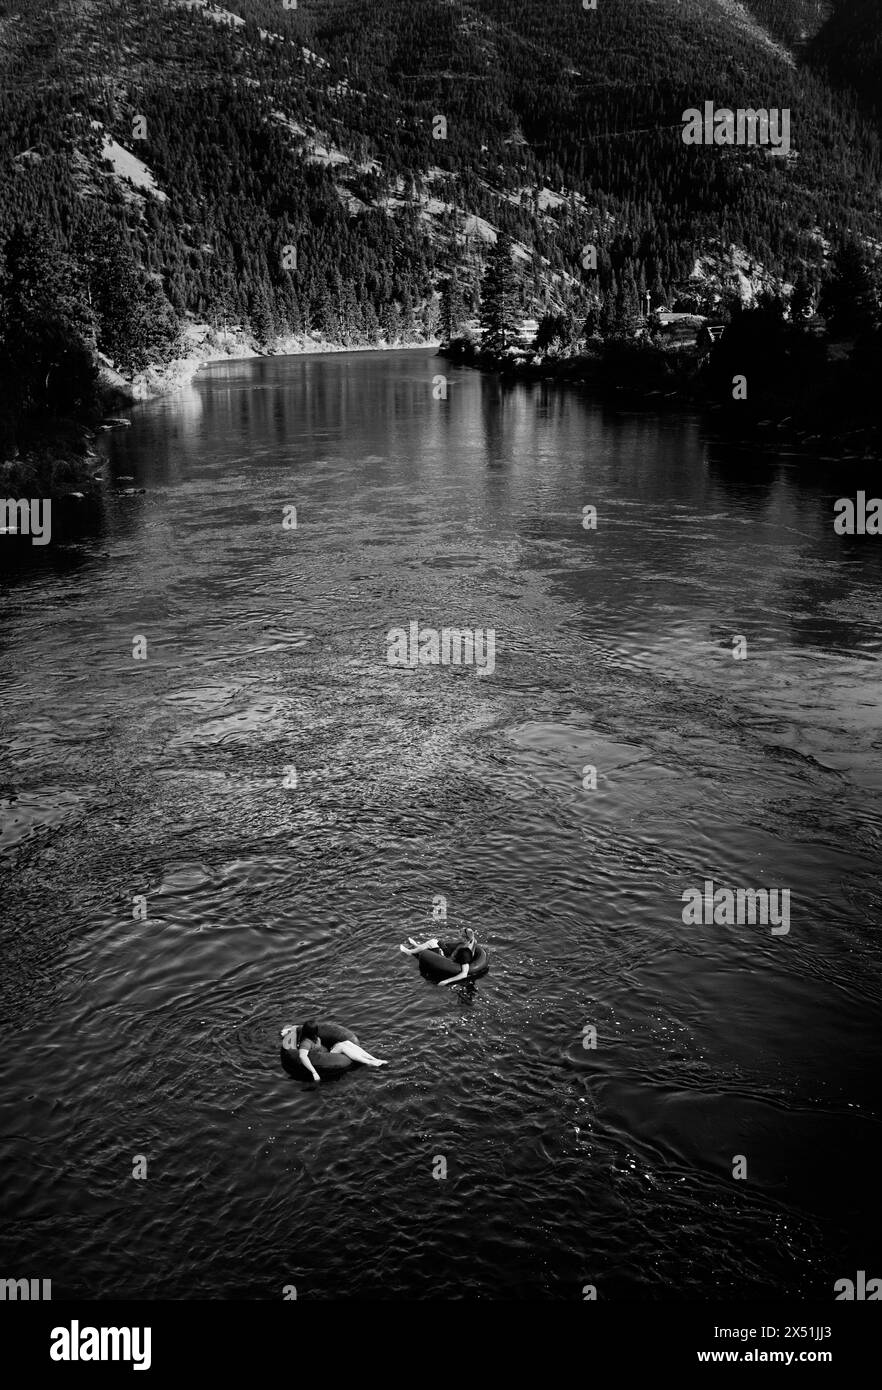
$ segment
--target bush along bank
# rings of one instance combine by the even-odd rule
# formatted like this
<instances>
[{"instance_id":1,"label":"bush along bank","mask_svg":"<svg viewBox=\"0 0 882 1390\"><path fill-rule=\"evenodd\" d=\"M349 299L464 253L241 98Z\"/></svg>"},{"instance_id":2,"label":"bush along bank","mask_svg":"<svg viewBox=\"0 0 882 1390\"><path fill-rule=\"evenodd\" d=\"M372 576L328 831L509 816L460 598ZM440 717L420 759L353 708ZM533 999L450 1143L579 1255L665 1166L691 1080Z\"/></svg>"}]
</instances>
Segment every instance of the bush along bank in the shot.
<instances>
[{"instance_id":1,"label":"bush along bank","mask_svg":"<svg viewBox=\"0 0 882 1390\"><path fill-rule=\"evenodd\" d=\"M442 345L439 353L454 363L494 372L506 377L530 380L555 380L590 383L651 402L660 398L680 403L685 399L699 369L701 358L695 347L659 348L643 340L612 339L605 341L598 338L588 342L579 352L546 354L532 349L526 351L514 349L502 352L485 349L472 340L461 339Z\"/></svg>"}]
</instances>

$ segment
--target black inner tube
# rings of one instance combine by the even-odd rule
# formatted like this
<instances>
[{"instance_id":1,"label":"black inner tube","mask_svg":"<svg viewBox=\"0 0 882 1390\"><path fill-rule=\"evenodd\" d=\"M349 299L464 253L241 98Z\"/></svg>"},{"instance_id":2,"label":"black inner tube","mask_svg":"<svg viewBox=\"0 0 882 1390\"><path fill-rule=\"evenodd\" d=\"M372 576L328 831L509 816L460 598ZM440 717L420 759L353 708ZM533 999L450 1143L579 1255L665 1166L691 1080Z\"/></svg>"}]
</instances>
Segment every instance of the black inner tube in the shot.
<instances>
[{"instance_id":1,"label":"black inner tube","mask_svg":"<svg viewBox=\"0 0 882 1390\"><path fill-rule=\"evenodd\" d=\"M347 1040L359 1043L356 1035L341 1025L328 1020L317 1022L320 1046L309 1049L309 1058L313 1066L320 1076L330 1075L347 1070L355 1064L350 1057L330 1051L336 1042ZM298 1053L283 1046L281 1050L282 1061L286 1071L300 1079L306 1078L311 1079L310 1074L300 1062Z\"/></svg>"},{"instance_id":2,"label":"black inner tube","mask_svg":"<svg viewBox=\"0 0 882 1390\"><path fill-rule=\"evenodd\" d=\"M440 950L424 950L417 955L421 970L430 976L437 978L454 976L459 974L462 968L461 963L452 958L457 951L464 947L464 943L458 941L441 944ZM484 946L478 945L466 979L479 978L486 974L489 968L489 954Z\"/></svg>"}]
</instances>

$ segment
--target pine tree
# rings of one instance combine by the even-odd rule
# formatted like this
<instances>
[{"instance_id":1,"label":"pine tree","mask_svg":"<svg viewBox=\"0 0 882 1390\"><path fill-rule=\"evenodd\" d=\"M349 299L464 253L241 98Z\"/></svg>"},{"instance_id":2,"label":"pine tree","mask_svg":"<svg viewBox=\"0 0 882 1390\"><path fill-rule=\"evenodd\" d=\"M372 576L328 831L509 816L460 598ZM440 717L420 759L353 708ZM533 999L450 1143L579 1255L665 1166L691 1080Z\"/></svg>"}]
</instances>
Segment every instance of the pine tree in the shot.
<instances>
[{"instance_id":1,"label":"pine tree","mask_svg":"<svg viewBox=\"0 0 882 1390\"><path fill-rule=\"evenodd\" d=\"M441 289L440 323L443 342L448 345L460 336L461 328L466 315L459 279L453 274L442 282Z\"/></svg>"},{"instance_id":2,"label":"pine tree","mask_svg":"<svg viewBox=\"0 0 882 1390\"><path fill-rule=\"evenodd\" d=\"M641 320L640 311L636 288L631 276L624 276L614 300L614 306L610 331L613 337L629 339L634 337Z\"/></svg>"},{"instance_id":3,"label":"pine tree","mask_svg":"<svg viewBox=\"0 0 882 1390\"><path fill-rule=\"evenodd\" d=\"M791 317L794 324L803 324L811 315L814 309L815 295L815 288L804 270L799 275L795 283L793 292L790 299L790 307Z\"/></svg>"},{"instance_id":4,"label":"pine tree","mask_svg":"<svg viewBox=\"0 0 882 1390\"><path fill-rule=\"evenodd\" d=\"M253 332L259 344L264 347L269 346L276 334L275 319L265 285L261 281L249 296L249 310L248 317Z\"/></svg>"},{"instance_id":5,"label":"pine tree","mask_svg":"<svg viewBox=\"0 0 882 1390\"><path fill-rule=\"evenodd\" d=\"M512 259L512 240L506 233L500 233L489 255L481 287L481 302L479 320L482 331L482 347L494 353L505 353L514 341L516 334L515 308L517 291L517 280Z\"/></svg>"},{"instance_id":6,"label":"pine tree","mask_svg":"<svg viewBox=\"0 0 882 1390\"><path fill-rule=\"evenodd\" d=\"M357 340L360 332L360 314L352 283L348 282L343 285L341 292L339 313L341 326L342 341L346 346Z\"/></svg>"},{"instance_id":7,"label":"pine tree","mask_svg":"<svg viewBox=\"0 0 882 1390\"><path fill-rule=\"evenodd\" d=\"M824 287L821 304L821 309L828 322L831 333L838 338L854 338L872 329L878 320L879 312L878 298L867 258L861 245L854 237L847 237L838 244L834 257L832 272Z\"/></svg>"},{"instance_id":8,"label":"pine tree","mask_svg":"<svg viewBox=\"0 0 882 1390\"><path fill-rule=\"evenodd\" d=\"M362 309L363 332L366 343L373 344L378 341L380 333L380 322L373 304L367 300Z\"/></svg>"},{"instance_id":9,"label":"pine tree","mask_svg":"<svg viewBox=\"0 0 882 1390\"><path fill-rule=\"evenodd\" d=\"M582 331L582 336L586 338L590 338L594 336L599 332L600 326L600 302L595 298L588 305Z\"/></svg>"},{"instance_id":10,"label":"pine tree","mask_svg":"<svg viewBox=\"0 0 882 1390\"><path fill-rule=\"evenodd\" d=\"M440 304L439 297L434 293L429 295L421 309L419 317L419 327L423 337L428 340L432 340L437 336L440 322Z\"/></svg>"},{"instance_id":11,"label":"pine tree","mask_svg":"<svg viewBox=\"0 0 882 1390\"><path fill-rule=\"evenodd\" d=\"M416 332L413 310L413 301L409 290L405 285L401 297L401 338L406 342L412 341Z\"/></svg>"},{"instance_id":12,"label":"pine tree","mask_svg":"<svg viewBox=\"0 0 882 1390\"><path fill-rule=\"evenodd\" d=\"M392 345L400 339L402 328L401 317L398 305L394 300L390 299L383 304L380 315L380 325L387 342Z\"/></svg>"},{"instance_id":13,"label":"pine tree","mask_svg":"<svg viewBox=\"0 0 882 1390\"><path fill-rule=\"evenodd\" d=\"M340 318L327 281L323 276L313 296L310 320L310 328L328 342L339 342L341 334Z\"/></svg>"}]
</instances>

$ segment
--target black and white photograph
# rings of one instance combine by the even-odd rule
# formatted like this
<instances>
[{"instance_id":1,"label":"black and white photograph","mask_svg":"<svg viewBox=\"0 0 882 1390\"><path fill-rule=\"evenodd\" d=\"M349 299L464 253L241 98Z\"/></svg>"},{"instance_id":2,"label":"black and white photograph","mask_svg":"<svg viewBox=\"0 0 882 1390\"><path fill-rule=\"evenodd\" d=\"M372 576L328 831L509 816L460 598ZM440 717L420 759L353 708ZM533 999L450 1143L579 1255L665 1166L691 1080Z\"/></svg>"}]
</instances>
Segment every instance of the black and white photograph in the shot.
<instances>
[{"instance_id":1,"label":"black and white photograph","mask_svg":"<svg viewBox=\"0 0 882 1390\"><path fill-rule=\"evenodd\" d=\"M0 1339L30 1375L111 1374L224 1374L224 1339L265 1306L262 1338L302 1337L320 1306L446 1304L455 1345L460 1303L569 1305L565 1323L624 1368L821 1363L845 1377L882 1295L882 7L880 0L226 0L0 0ZM217 1363L179 1344L202 1304Z\"/></svg>"}]
</instances>

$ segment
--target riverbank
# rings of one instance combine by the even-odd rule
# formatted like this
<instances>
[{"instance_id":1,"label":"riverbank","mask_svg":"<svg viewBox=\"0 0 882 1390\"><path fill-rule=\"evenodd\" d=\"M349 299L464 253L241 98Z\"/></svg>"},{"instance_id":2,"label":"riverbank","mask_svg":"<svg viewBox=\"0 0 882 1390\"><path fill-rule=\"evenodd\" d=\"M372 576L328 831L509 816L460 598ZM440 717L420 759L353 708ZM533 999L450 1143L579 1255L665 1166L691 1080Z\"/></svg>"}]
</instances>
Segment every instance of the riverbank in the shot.
<instances>
[{"instance_id":1,"label":"riverbank","mask_svg":"<svg viewBox=\"0 0 882 1390\"><path fill-rule=\"evenodd\" d=\"M439 347L439 339L366 343L340 343L309 334L277 336L267 345L260 344L253 335L239 330L214 330L210 325L193 323L186 326L182 335L189 351L168 364L152 366L130 379L114 371L110 363L103 361L99 370L103 404L107 410L119 409L161 396L189 385L202 367L214 362L265 357L356 352L395 351Z\"/></svg>"},{"instance_id":2,"label":"riverbank","mask_svg":"<svg viewBox=\"0 0 882 1390\"><path fill-rule=\"evenodd\" d=\"M694 348L675 345L661 348L642 342L598 341L582 353L569 355L543 354L533 351L500 354L485 350L466 340L457 340L440 348L441 355L458 364L493 372L504 377L520 380L557 380L575 383L592 383L629 392L636 398L649 400L659 396L677 396L682 399L700 365L702 355Z\"/></svg>"},{"instance_id":3,"label":"riverbank","mask_svg":"<svg viewBox=\"0 0 882 1390\"><path fill-rule=\"evenodd\" d=\"M69 529L66 521L93 521L100 511L103 491L103 475L97 472L101 460L93 448L96 435L96 426L67 420L46 423L45 429L22 440L10 457L0 462L0 496L9 499L47 499L53 502L53 532Z\"/></svg>"},{"instance_id":4,"label":"riverbank","mask_svg":"<svg viewBox=\"0 0 882 1390\"><path fill-rule=\"evenodd\" d=\"M701 414L708 433L755 449L761 453L797 453L818 464L841 463L861 468L882 458L882 432L873 384L880 350L878 342L830 346L810 336L786 328L762 343L725 340L711 347L662 345L644 340L600 340L586 352L569 356L490 352L462 339L441 347L440 354L450 361L514 380L549 380L601 390L608 405L651 411L688 410Z\"/></svg>"},{"instance_id":5,"label":"riverbank","mask_svg":"<svg viewBox=\"0 0 882 1390\"><path fill-rule=\"evenodd\" d=\"M86 420L50 419L18 440L10 456L0 462L0 496L11 498L40 498L53 500L55 536L67 535L93 526L102 514L107 483L95 445L100 431L127 426L128 421L114 418L114 413L188 387L201 369L214 362L270 357L439 348L438 340L371 343L338 343L310 334L279 336L268 346L259 344L251 334L232 330L220 334L206 324L189 324L182 333L187 352L166 364L155 364L130 378L118 373L109 360L99 354L96 366L98 407Z\"/></svg>"}]
</instances>

